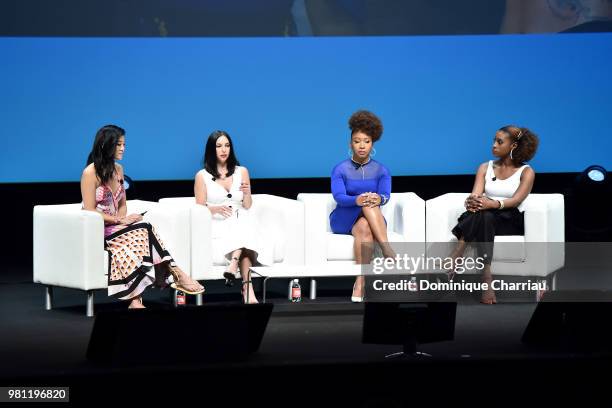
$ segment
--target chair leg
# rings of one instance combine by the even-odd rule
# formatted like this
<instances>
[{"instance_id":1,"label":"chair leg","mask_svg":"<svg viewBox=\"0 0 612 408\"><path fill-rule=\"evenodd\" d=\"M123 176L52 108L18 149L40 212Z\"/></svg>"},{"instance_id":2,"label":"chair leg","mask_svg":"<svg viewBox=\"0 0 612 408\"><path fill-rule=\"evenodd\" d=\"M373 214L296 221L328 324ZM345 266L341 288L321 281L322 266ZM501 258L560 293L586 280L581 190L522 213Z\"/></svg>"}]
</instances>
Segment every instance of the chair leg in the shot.
<instances>
[{"instance_id":1,"label":"chair leg","mask_svg":"<svg viewBox=\"0 0 612 408\"><path fill-rule=\"evenodd\" d=\"M90 290L86 292L88 293L87 294L86 313L87 317L93 317L94 315L94 294L93 290Z\"/></svg>"},{"instance_id":2,"label":"chair leg","mask_svg":"<svg viewBox=\"0 0 612 408\"><path fill-rule=\"evenodd\" d=\"M266 299L267 285L267 280L270 278L268 277L264 277L263 282L263 303L266 303Z\"/></svg>"},{"instance_id":3,"label":"chair leg","mask_svg":"<svg viewBox=\"0 0 612 408\"><path fill-rule=\"evenodd\" d=\"M551 280L551 290L554 291L556 290L557 284L557 274L555 271L552 275Z\"/></svg>"},{"instance_id":4,"label":"chair leg","mask_svg":"<svg viewBox=\"0 0 612 408\"><path fill-rule=\"evenodd\" d=\"M172 302L174 307L176 308L178 305L178 291L173 289L172 290Z\"/></svg>"},{"instance_id":5,"label":"chair leg","mask_svg":"<svg viewBox=\"0 0 612 408\"><path fill-rule=\"evenodd\" d=\"M196 295L196 305L198 306L202 306L203 304L203 296L201 292L200 294Z\"/></svg>"},{"instance_id":6,"label":"chair leg","mask_svg":"<svg viewBox=\"0 0 612 408\"><path fill-rule=\"evenodd\" d=\"M537 290L536 293L536 303L540 302L546 292L550 290L550 288L548 284L548 277L543 277L545 278L540 278L537 280L537 284L539 285L543 283L544 283L544 289L543 291Z\"/></svg>"},{"instance_id":7,"label":"chair leg","mask_svg":"<svg viewBox=\"0 0 612 408\"><path fill-rule=\"evenodd\" d=\"M311 300L315 300L317 297L317 283L315 279L311 278L310 285L310 298Z\"/></svg>"},{"instance_id":8,"label":"chair leg","mask_svg":"<svg viewBox=\"0 0 612 408\"><path fill-rule=\"evenodd\" d=\"M45 310L51 310L53 305L52 306L53 300L53 287L51 286L46 286L45 301Z\"/></svg>"}]
</instances>

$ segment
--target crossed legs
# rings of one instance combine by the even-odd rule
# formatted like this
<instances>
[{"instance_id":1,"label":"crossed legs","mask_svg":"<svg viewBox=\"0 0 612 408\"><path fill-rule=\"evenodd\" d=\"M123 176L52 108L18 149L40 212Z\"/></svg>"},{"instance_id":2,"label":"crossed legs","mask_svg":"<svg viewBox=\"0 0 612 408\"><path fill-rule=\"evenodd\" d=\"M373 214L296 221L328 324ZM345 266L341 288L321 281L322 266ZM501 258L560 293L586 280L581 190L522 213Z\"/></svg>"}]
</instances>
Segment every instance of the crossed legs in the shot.
<instances>
[{"instance_id":1,"label":"crossed legs","mask_svg":"<svg viewBox=\"0 0 612 408\"><path fill-rule=\"evenodd\" d=\"M385 220L379 207L362 207L362 214L354 224L351 232L354 237L354 249L355 259L357 264L368 264L371 260L374 247L374 241L378 242L381 247L385 257L395 257L395 253L389 244L388 240ZM363 298L365 283L365 277L361 275L356 278L354 285L352 297L359 298Z\"/></svg>"},{"instance_id":2,"label":"crossed legs","mask_svg":"<svg viewBox=\"0 0 612 408\"><path fill-rule=\"evenodd\" d=\"M254 304L259 302L258 301L254 292L251 280L251 273L250 269L252 265L250 250L243 248L232 251L230 258L231 258L229 268L228 266L228 271L233 273L237 272L239 267L242 280L242 288L241 292L243 296L244 303Z\"/></svg>"}]
</instances>

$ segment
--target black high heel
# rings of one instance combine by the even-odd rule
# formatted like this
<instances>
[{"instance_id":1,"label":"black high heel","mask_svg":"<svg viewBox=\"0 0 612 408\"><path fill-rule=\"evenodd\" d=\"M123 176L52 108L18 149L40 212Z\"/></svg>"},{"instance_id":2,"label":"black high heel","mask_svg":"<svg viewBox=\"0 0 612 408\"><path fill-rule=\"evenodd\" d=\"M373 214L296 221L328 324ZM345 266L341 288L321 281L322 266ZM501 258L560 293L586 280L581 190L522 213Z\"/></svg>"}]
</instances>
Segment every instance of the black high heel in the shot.
<instances>
[{"instance_id":1,"label":"black high heel","mask_svg":"<svg viewBox=\"0 0 612 408\"><path fill-rule=\"evenodd\" d=\"M234 285L235 281L239 276L239 272L238 271L234 272L229 272L231 271L228 270L224 271L223 276L226 280L225 281L225 286L230 287ZM239 258L233 257L230 263L230 265L233 260L239 261Z\"/></svg>"}]
</instances>

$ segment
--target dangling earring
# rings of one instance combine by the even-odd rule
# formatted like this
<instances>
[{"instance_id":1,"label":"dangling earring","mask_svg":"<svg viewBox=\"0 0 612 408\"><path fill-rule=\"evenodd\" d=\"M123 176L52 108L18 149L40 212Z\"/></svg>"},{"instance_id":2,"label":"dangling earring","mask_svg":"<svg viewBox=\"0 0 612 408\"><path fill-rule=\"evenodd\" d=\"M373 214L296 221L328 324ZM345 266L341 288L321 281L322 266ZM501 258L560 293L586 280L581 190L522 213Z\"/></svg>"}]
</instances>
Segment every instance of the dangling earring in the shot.
<instances>
[{"instance_id":1,"label":"dangling earring","mask_svg":"<svg viewBox=\"0 0 612 408\"><path fill-rule=\"evenodd\" d=\"M510 154L510 159L513 160L513 154L512 156L513 150L516 148L512 148Z\"/></svg>"},{"instance_id":2,"label":"dangling earring","mask_svg":"<svg viewBox=\"0 0 612 408\"><path fill-rule=\"evenodd\" d=\"M375 148L373 147L370 153L370 157L374 157L376 154L377 153Z\"/></svg>"}]
</instances>

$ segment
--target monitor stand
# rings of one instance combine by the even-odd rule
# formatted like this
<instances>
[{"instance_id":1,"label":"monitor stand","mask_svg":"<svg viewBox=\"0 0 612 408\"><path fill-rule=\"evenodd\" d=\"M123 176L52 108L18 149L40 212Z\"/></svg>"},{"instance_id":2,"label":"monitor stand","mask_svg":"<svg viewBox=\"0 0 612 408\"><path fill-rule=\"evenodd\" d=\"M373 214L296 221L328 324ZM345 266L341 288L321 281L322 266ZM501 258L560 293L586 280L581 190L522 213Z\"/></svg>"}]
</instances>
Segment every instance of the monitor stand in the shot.
<instances>
[{"instance_id":1,"label":"monitor stand","mask_svg":"<svg viewBox=\"0 0 612 408\"><path fill-rule=\"evenodd\" d=\"M427 357L432 357L432 355L428 353L417 351L417 343L416 338L412 335L412 341L408 339L403 345L403 351L392 353L385 356L386 359L393 359L402 358L406 359L410 358Z\"/></svg>"},{"instance_id":2,"label":"monitor stand","mask_svg":"<svg viewBox=\"0 0 612 408\"><path fill-rule=\"evenodd\" d=\"M403 344L403 351L393 353L385 356L386 359L393 359L402 358L406 359L410 358L427 357L432 357L432 355L427 353L418 351L417 349L418 343L416 335L417 329L417 316L418 310L408 307L400 307L403 317L402 321L398 323L401 324L404 329L402 334Z\"/></svg>"}]
</instances>

